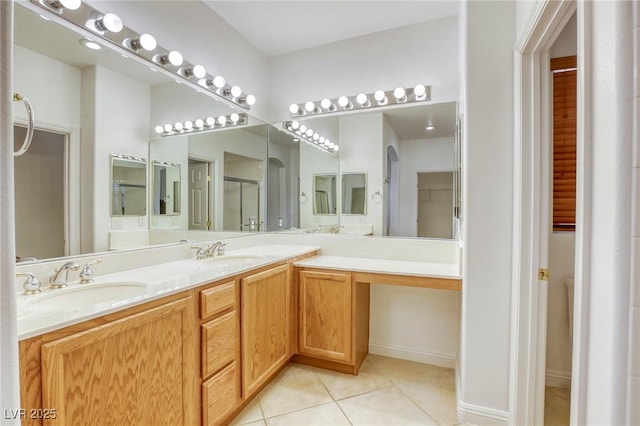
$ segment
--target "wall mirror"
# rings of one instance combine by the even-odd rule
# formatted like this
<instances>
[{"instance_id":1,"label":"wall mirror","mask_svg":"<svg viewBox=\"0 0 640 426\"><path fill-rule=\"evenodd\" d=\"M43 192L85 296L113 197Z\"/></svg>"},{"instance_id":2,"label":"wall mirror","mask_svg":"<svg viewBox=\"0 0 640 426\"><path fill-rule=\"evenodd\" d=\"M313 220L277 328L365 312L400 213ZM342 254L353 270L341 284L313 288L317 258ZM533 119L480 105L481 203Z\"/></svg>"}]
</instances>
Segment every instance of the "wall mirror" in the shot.
<instances>
[{"instance_id":1,"label":"wall mirror","mask_svg":"<svg viewBox=\"0 0 640 426\"><path fill-rule=\"evenodd\" d=\"M337 215L337 184L336 186L337 175L333 174L326 174L322 175L313 175L313 211L314 215Z\"/></svg>"},{"instance_id":2,"label":"wall mirror","mask_svg":"<svg viewBox=\"0 0 640 426\"><path fill-rule=\"evenodd\" d=\"M267 231L279 231L300 227L300 206L299 202L300 194L300 138L285 131L277 125L269 125L268 129L267 198Z\"/></svg>"},{"instance_id":3,"label":"wall mirror","mask_svg":"<svg viewBox=\"0 0 640 426\"><path fill-rule=\"evenodd\" d=\"M367 197L367 177L366 173L341 173L341 214L358 215L366 215Z\"/></svg>"},{"instance_id":4,"label":"wall mirror","mask_svg":"<svg viewBox=\"0 0 640 426\"><path fill-rule=\"evenodd\" d=\"M152 228L188 229L186 208L188 156L175 157L172 152L176 147L169 140L150 144L149 139L159 139L153 130L156 125L233 112L229 106L195 90L141 64L108 45L99 50L90 50L81 43L82 35L52 20L41 19L41 9L28 3L16 3L14 9L14 89L30 99L35 111L36 139L32 145L33 155L26 154L21 160L32 161L15 169L21 171L42 168L33 164L37 146L45 147L48 175L51 182L50 194L62 194L55 197L55 208L46 197L18 188L16 205L27 206L32 210L55 209L56 213L40 223L52 232L37 233L44 239L33 244L24 243L35 238L28 216L16 214L17 256L27 259L33 257L44 259L106 251L111 248L110 232L143 231ZM153 198L148 195L143 218L128 215L129 208L125 205L126 215L121 216L121 205L114 215L112 190L112 170L110 156L112 152L121 152L137 157L179 164L181 170L179 207L174 203L174 213L153 215ZM14 110L16 139L22 141L26 115L23 107ZM48 78L42 78L43 69ZM151 239L148 244L158 244Z\"/></svg>"},{"instance_id":5,"label":"wall mirror","mask_svg":"<svg viewBox=\"0 0 640 426\"><path fill-rule=\"evenodd\" d=\"M374 111L353 112L341 115L318 116L300 120L306 127L325 132L340 145L339 154L328 155L304 143L300 143L299 154L300 194L305 193L309 197L299 197L300 228L308 228L318 225L337 223L344 226L340 233L368 225L374 235L429 238L454 238L460 219L460 166L459 139L457 135L457 102L446 102L437 104L407 105ZM339 203L337 217L316 213L314 192L311 181L314 175L330 175L338 172L342 179L337 196ZM360 202L362 190L350 191L350 186L364 188L364 200Z\"/></svg>"},{"instance_id":6,"label":"wall mirror","mask_svg":"<svg viewBox=\"0 0 640 426\"><path fill-rule=\"evenodd\" d=\"M147 191L146 182L147 173L146 160L128 155L114 154L111 157L111 187L112 189L111 216L146 216Z\"/></svg>"},{"instance_id":7,"label":"wall mirror","mask_svg":"<svg viewBox=\"0 0 640 426\"><path fill-rule=\"evenodd\" d=\"M153 205L152 212L156 215L178 215L181 211L181 164L155 160L153 161L152 194L152 201Z\"/></svg>"}]
</instances>

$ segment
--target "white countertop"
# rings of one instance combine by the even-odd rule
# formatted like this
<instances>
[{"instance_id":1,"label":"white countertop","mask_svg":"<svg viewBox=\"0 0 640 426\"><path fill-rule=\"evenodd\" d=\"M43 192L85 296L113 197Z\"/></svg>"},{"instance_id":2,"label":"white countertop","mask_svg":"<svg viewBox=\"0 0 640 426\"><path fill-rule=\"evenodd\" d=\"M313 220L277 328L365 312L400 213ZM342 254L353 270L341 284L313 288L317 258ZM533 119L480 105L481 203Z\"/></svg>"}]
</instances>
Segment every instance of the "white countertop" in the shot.
<instances>
[{"instance_id":1,"label":"white countertop","mask_svg":"<svg viewBox=\"0 0 640 426\"><path fill-rule=\"evenodd\" d=\"M299 261L294 264L295 266L326 269L345 270L357 272L377 273L410 276L455 279L461 279L458 264L446 263L435 263L415 261L393 260L365 258L321 255Z\"/></svg>"},{"instance_id":2,"label":"white countertop","mask_svg":"<svg viewBox=\"0 0 640 426\"><path fill-rule=\"evenodd\" d=\"M213 259L198 260L190 258L103 275L97 274L93 283L81 285L77 282L69 282L69 287L62 289L51 289L43 282L41 294L28 296L22 295L17 296L18 324L18 338L22 340L147 302L208 283L226 278L287 259L316 251L320 247L303 245L261 245L248 248L228 251L226 256ZM106 302L90 304L84 303L80 306L63 306L45 310L32 308L27 305L64 293L80 291L91 286L110 283L130 283L132 282L145 283L145 287L133 297ZM240 259L244 256L260 256L260 258L249 259L233 264L232 258Z\"/></svg>"}]
</instances>

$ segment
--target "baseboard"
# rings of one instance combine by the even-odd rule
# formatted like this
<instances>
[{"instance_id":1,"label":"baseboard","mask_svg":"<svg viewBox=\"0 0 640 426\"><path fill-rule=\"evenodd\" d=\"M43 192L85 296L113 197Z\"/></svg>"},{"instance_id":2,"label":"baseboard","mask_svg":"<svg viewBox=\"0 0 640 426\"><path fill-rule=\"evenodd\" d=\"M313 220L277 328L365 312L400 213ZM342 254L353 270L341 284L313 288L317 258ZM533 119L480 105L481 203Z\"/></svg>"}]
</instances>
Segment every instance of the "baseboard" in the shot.
<instances>
[{"instance_id":1,"label":"baseboard","mask_svg":"<svg viewBox=\"0 0 640 426\"><path fill-rule=\"evenodd\" d=\"M409 348L387 345L376 344L369 342L369 353L384 356L418 362L449 368L456 368L456 359L455 355L421 352Z\"/></svg>"},{"instance_id":2,"label":"baseboard","mask_svg":"<svg viewBox=\"0 0 640 426\"><path fill-rule=\"evenodd\" d=\"M493 409L466 403L458 399L458 420L460 423L464 423L476 425L509 425L509 413L505 411Z\"/></svg>"},{"instance_id":3,"label":"baseboard","mask_svg":"<svg viewBox=\"0 0 640 426\"><path fill-rule=\"evenodd\" d=\"M551 387L570 389L571 387L571 373L566 371L556 370L547 369L546 372L545 385Z\"/></svg>"}]
</instances>

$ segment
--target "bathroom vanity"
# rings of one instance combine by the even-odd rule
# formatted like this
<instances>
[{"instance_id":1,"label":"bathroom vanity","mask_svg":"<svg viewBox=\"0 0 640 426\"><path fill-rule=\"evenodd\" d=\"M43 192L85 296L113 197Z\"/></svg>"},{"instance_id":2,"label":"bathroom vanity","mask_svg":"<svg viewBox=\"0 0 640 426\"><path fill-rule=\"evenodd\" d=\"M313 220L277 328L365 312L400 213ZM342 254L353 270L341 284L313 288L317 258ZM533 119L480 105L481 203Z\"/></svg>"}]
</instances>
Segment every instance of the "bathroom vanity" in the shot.
<instances>
[{"instance_id":1,"label":"bathroom vanity","mask_svg":"<svg viewBox=\"0 0 640 426\"><path fill-rule=\"evenodd\" d=\"M462 289L456 264L446 264L319 255L319 246L266 244L233 250L222 256L197 260L192 257L115 272L97 277L94 283L82 285L72 281L66 289L44 289L40 295L19 295L21 406L50 414L44 424L204 424L209 425L226 424L268 384L290 360L356 375L369 350L370 284L383 283L453 290ZM106 296L101 302L77 303L115 286L134 285L145 283L146 293L124 293L121 297ZM188 253L182 245L147 250L154 252L167 251ZM114 260L125 253L105 254L103 264ZM23 424L43 424L43 418L27 418ZM48 300L59 300L58 307Z\"/></svg>"}]
</instances>

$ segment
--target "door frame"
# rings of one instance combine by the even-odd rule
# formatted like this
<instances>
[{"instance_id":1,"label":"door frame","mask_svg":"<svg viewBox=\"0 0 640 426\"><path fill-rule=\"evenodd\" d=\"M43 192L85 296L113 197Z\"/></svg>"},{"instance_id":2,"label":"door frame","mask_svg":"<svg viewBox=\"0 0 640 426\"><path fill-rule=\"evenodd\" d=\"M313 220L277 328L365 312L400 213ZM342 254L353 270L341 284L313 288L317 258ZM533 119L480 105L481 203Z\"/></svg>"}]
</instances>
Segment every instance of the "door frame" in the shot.
<instances>
[{"instance_id":1,"label":"door frame","mask_svg":"<svg viewBox=\"0 0 640 426\"><path fill-rule=\"evenodd\" d=\"M80 254L81 240L81 232L80 225L81 221L80 206L80 134L79 129L57 125L41 121L35 120L33 125L35 130L58 134L64 137L64 173L63 177L64 195L63 203L64 207L64 256L76 255ZM13 126L28 127L28 121L20 118L13 119Z\"/></svg>"},{"instance_id":2,"label":"door frame","mask_svg":"<svg viewBox=\"0 0 640 426\"><path fill-rule=\"evenodd\" d=\"M515 145L514 150L514 212L513 277L510 370L510 424L543 424L545 387L547 282L538 280L538 268L546 268L548 263L548 242L550 189L549 182L550 165L549 154L551 141L550 124L551 98L550 94L549 49L573 13L578 8L578 51L585 52L590 39L590 29L585 27L586 19L581 19L584 9L573 0L543 0L535 4L526 27L515 45L514 56ZM587 360L586 337L588 333L588 322L583 320L588 304L587 294L576 289L574 325L571 424L582 424L586 409L586 396L580 388L580 378ZM587 159L590 151L585 136L585 101L588 97L583 70L578 69L578 107L577 140L584 148L578 155L577 194L576 217L585 219L585 206L582 194L588 193L590 182L585 177L590 175ZM585 227L576 226L576 282L583 282L581 275Z\"/></svg>"}]
</instances>

